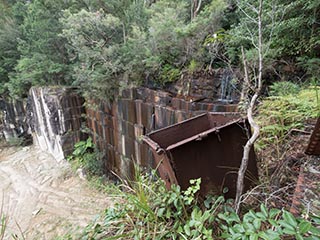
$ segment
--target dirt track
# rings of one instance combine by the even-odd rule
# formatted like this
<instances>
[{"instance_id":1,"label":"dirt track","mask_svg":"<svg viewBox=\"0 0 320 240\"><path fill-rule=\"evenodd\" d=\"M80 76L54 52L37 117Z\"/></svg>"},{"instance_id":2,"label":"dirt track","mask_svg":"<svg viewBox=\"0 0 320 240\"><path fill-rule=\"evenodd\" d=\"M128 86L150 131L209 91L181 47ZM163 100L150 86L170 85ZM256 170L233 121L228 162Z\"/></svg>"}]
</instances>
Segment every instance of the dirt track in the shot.
<instances>
[{"instance_id":1,"label":"dirt track","mask_svg":"<svg viewBox=\"0 0 320 240\"><path fill-rule=\"evenodd\" d=\"M25 239L53 239L58 236L62 236L71 231L78 232L92 220L95 218L96 214L102 211L110 205L111 201L107 196L90 188L85 181L72 174L70 167L66 162L57 163L52 156L32 146L18 149L16 148L0 148L0 209L3 204L3 211L8 217L8 226L5 239L12 239L12 234L23 235Z\"/></svg>"}]
</instances>

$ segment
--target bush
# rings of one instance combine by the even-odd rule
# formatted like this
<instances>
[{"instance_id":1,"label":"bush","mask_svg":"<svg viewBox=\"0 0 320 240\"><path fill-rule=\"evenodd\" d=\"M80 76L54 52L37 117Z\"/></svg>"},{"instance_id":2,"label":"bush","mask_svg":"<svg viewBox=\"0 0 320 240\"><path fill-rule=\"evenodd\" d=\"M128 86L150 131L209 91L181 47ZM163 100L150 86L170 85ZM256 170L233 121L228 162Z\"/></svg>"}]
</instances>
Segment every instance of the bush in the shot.
<instances>
[{"instance_id":1,"label":"bush","mask_svg":"<svg viewBox=\"0 0 320 240\"><path fill-rule=\"evenodd\" d=\"M226 211L218 215L221 220L222 220L220 226L223 230L221 237L224 239L231 239L254 240L263 239L267 240L290 239L307 239L318 239L320 236L320 230L314 226L316 226L316 221L320 221L318 216L312 216L311 221L304 219L295 217L289 212L285 210L273 209L268 210L262 203L259 213L251 210L243 215L242 219L233 211Z\"/></svg>"},{"instance_id":2,"label":"bush","mask_svg":"<svg viewBox=\"0 0 320 240\"><path fill-rule=\"evenodd\" d=\"M7 141L10 147L11 146L23 146L23 142L24 140L25 139L16 137L12 137L7 140Z\"/></svg>"},{"instance_id":3,"label":"bush","mask_svg":"<svg viewBox=\"0 0 320 240\"><path fill-rule=\"evenodd\" d=\"M81 168L82 168L89 177L96 176L94 175L99 176L103 174L103 169L102 158L100 155L99 151L98 151L93 143L91 138L90 137L85 141L79 141L79 142L75 144L75 147L73 153L67 158L73 165L76 169Z\"/></svg>"},{"instance_id":4,"label":"bush","mask_svg":"<svg viewBox=\"0 0 320 240\"><path fill-rule=\"evenodd\" d=\"M282 141L286 135L291 129L296 128L300 129L304 127L304 122L308 119L317 117L318 113L318 107L316 99L316 92L312 88L300 91L297 95L291 95L275 96L266 98L259 107L259 114L257 118L258 122L261 127L261 132L260 139L257 146L263 147L267 144L276 141Z\"/></svg>"},{"instance_id":5,"label":"bush","mask_svg":"<svg viewBox=\"0 0 320 240\"><path fill-rule=\"evenodd\" d=\"M0 240L3 240L4 239L7 227L8 219L4 214L2 211L3 209L3 207L1 207L0 212Z\"/></svg>"},{"instance_id":6,"label":"bush","mask_svg":"<svg viewBox=\"0 0 320 240\"><path fill-rule=\"evenodd\" d=\"M283 81L281 82L277 82L270 86L270 95L275 96L283 96L293 94L298 94L300 90L300 87L296 84L292 82L287 81Z\"/></svg>"},{"instance_id":7,"label":"bush","mask_svg":"<svg viewBox=\"0 0 320 240\"><path fill-rule=\"evenodd\" d=\"M299 239L317 239L320 235L320 231L316 228L319 224L319 216L312 216L308 219L296 218L290 213L284 210L272 209L268 209L262 204L259 211L250 210L244 213L243 217L237 215L231 205L232 201L225 201L222 196L208 196L203 202L198 201L198 192L200 188L201 179L190 180L190 187L184 191L178 186L172 186L170 190L167 190L163 181L158 179L154 174L148 175L139 173L136 180L129 185L113 186L113 193L116 193L117 200L114 206L105 210L104 214L91 224L86 227L80 239L160 239L269 239L283 239L289 237Z\"/></svg>"},{"instance_id":8,"label":"bush","mask_svg":"<svg viewBox=\"0 0 320 240\"><path fill-rule=\"evenodd\" d=\"M187 190L182 191L179 186L174 186L168 191L165 187L164 182L160 180L155 180L155 175L142 175L138 174L136 181L131 182L130 186L126 185L122 185L122 192L120 187L114 186L118 191L118 195L122 200L117 202L113 207L106 210L100 221L89 225L85 230L82 239L182 239L213 239L213 225L221 205L224 201L223 197L215 197L207 198L203 207L198 205L198 201L197 194L200 188L201 179L190 180L191 185Z\"/></svg>"}]
</instances>

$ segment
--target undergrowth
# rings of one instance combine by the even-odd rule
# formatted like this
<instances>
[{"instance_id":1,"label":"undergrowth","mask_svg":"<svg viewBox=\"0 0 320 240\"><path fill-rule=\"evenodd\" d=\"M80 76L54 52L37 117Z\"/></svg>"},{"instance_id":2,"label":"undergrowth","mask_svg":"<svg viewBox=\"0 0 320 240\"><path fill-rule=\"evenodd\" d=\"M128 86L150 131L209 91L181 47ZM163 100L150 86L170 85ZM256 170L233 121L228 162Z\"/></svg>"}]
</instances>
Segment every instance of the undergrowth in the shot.
<instances>
[{"instance_id":1,"label":"undergrowth","mask_svg":"<svg viewBox=\"0 0 320 240\"><path fill-rule=\"evenodd\" d=\"M170 239L184 240L207 239L236 239L253 240L263 239L267 240L294 239L303 239L307 240L320 239L320 217L312 213L297 218L283 208L272 208L279 205L270 205L266 199L259 207L259 201L247 206L249 210L244 210L239 215L234 212L232 200L226 200L221 196L208 196L200 202L199 195L201 179L190 180L190 187L184 191L178 186L173 185L170 190L166 189L164 182L157 177L155 173L142 174L137 170L135 181L126 181L119 185L110 184L104 189L115 197L115 202L113 206L105 210L103 214L84 229L82 235L75 238L84 240L109 239L137 239L151 240ZM259 107L258 116L259 123L262 127L259 143L260 150L281 145L293 129L303 130L305 121L318 116L318 106L314 89L300 90L298 94L281 94L265 99ZM78 144L71 158L82 166L90 166L94 149L91 139ZM264 194L268 194L269 198L276 195L273 188L265 184L266 189ZM67 239L73 239L70 235ZM279 185L277 191L281 190Z\"/></svg>"},{"instance_id":2,"label":"undergrowth","mask_svg":"<svg viewBox=\"0 0 320 240\"><path fill-rule=\"evenodd\" d=\"M258 156L259 174L260 185L253 189L243 197L251 206L255 202L263 202L271 206L279 208L286 207L291 203L295 191L297 178L301 167L308 166L308 162L312 162L310 157L303 154L308 143L314 124L319 112L319 103L317 100L317 91L318 87L315 86L303 89L297 93L295 87L288 92L288 88L283 91L278 89L282 85L277 85L273 90L279 96L271 96L264 99L258 107L256 118L261 128L260 136L255 145L256 152Z\"/></svg>"},{"instance_id":3,"label":"undergrowth","mask_svg":"<svg viewBox=\"0 0 320 240\"><path fill-rule=\"evenodd\" d=\"M7 227L7 218L2 212L1 210L0 215L0 240L3 240L5 236L5 234Z\"/></svg>"},{"instance_id":4,"label":"undergrowth","mask_svg":"<svg viewBox=\"0 0 320 240\"><path fill-rule=\"evenodd\" d=\"M174 239L184 240L207 239L264 239L268 240L273 239L319 239L320 235L319 226L319 217L315 216L310 216L306 219L294 217L292 214L284 210L274 209L268 209L262 204L257 211L251 210L242 214L241 216L236 214L232 206L232 201L226 200L221 196L209 196L203 201L198 201L198 194L200 187L201 179L191 180L189 189L181 190L179 186L172 186L171 190L166 190L164 182L152 174L138 174L137 179L129 184L123 184L119 186L114 186L118 198L114 206L106 209L103 215L91 224L86 227L80 239L85 240L89 240L104 239L108 240L115 239L143 239L147 240Z\"/></svg>"},{"instance_id":5,"label":"undergrowth","mask_svg":"<svg viewBox=\"0 0 320 240\"><path fill-rule=\"evenodd\" d=\"M316 99L316 91L312 88L308 88L300 91L298 94L291 94L269 97L263 100L258 109L257 121L261 127L261 132L260 137L256 145L259 149L263 149L270 144L277 142L281 144L289 132L293 129L303 129L305 125L305 121L311 118L316 118L318 115L318 111L319 107Z\"/></svg>"},{"instance_id":6,"label":"undergrowth","mask_svg":"<svg viewBox=\"0 0 320 240\"><path fill-rule=\"evenodd\" d=\"M8 221L8 217L4 212L4 195L1 200L2 200L2 202L0 206L0 240L1 240L5 239L5 235L7 230Z\"/></svg>"},{"instance_id":7,"label":"undergrowth","mask_svg":"<svg viewBox=\"0 0 320 240\"><path fill-rule=\"evenodd\" d=\"M74 169L83 169L86 175L90 177L97 176L102 176L103 172L103 164L102 157L98 150L92 141L91 137L90 137L85 141L79 141L79 142L75 144L74 150L70 156L68 156L67 160L71 162Z\"/></svg>"}]
</instances>

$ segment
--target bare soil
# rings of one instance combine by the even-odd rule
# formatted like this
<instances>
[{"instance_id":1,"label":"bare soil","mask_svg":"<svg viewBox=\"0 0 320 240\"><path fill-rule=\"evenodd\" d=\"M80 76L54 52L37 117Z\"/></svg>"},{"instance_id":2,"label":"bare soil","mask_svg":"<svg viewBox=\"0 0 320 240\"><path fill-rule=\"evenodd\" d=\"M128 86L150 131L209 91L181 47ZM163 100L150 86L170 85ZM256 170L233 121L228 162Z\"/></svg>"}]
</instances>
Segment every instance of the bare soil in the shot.
<instances>
[{"instance_id":1,"label":"bare soil","mask_svg":"<svg viewBox=\"0 0 320 240\"><path fill-rule=\"evenodd\" d=\"M97 214L112 204L111 200L106 194L99 192L88 185L87 181L81 179L73 173L68 163L64 161L59 163L50 155L42 151L35 146L19 148L7 147L0 146L0 211L3 206L2 211L8 218L8 224L5 239L13 239L14 234L21 239L55 239L66 235L67 234L75 236L75 234L81 232L83 228L95 218Z\"/></svg>"}]
</instances>

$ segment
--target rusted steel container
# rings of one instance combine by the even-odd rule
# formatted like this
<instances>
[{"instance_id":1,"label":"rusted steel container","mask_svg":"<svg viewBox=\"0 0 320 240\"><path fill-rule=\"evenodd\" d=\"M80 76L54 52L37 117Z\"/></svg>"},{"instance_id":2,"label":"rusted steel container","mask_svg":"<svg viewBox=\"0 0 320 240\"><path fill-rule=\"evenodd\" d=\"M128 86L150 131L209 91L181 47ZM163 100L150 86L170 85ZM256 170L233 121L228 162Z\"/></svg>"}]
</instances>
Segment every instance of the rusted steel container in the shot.
<instances>
[{"instance_id":1,"label":"rusted steel container","mask_svg":"<svg viewBox=\"0 0 320 240\"><path fill-rule=\"evenodd\" d=\"M313 155L320 155L320 117L319 117L310 138L309 143L305 152L306 154Z\"/></svg>"},{"instance_id":2,"label":"rusted steel container","mask_svg":"<svg viewBox=\"0 0 320 240\"><path fill-rule=\"evenodd\" d=\"M216 194L221 194L227 186L228 192L224 195L227 197L235 197L237 174L241 161L243 152L243 148L250 134L250 128L246 120L242 118L236 113L207 113L150 133L144 136L143 141L151 147L155 160L156 167L160 176L165 182L169 189L172 183L179 185L184 189L188 188L190 179L201 178L201 196L209 193ZM248 169L246 173L245 184L245 191L255 185L258 178L258 174L254 149L250 152Z\"/></svg>"}]
</instances>

